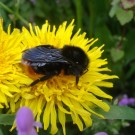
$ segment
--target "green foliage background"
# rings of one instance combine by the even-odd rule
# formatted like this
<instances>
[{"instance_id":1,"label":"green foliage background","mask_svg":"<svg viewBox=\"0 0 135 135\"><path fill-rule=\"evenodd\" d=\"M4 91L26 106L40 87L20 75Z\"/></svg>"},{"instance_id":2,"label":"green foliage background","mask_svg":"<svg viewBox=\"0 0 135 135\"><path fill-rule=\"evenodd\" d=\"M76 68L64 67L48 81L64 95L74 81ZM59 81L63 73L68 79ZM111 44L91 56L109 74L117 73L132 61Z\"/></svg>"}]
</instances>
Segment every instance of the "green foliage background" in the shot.
<instances>
[{"instance_id":1,"label":"green foliage background","mask_svg":"<svg viewBox=\"0 0 135 135\"><path fill-rule=\"evenodd\" d=\"M103 57L107 58L109 63L108 65L111 70L112 68L112 73L119 76L119 80L115 80L113 89L108 92L115 97L113 99L117 98L123 94L128 94L129 97L135 97L135 35L134 9L135 4L134 0L130 3L125 3L129 0L0 0L0 15L4 20L4 26L6 30L8 24L12 24L12 27L22 28L23 25L27 27L29 22L36 24L40 26L47 20L53 25L54 24L57 26L64 21L68 21L69 24L73 18L75 21L75 32L78 28L82 28L82 32L86 32L88 38L94 37L95 38L99 38L97 45L105 44ZM102 131L106 131L110 135L130 135L134 132L135 124L134 122L129 122L122 120L96 120L92 128L86 129L82 132L79 132L76 126L70 126L73 124L67 123L67 134L74 135L92 135L97 132ZM9 127L2 126L1 124L0 129L0 135L8 135L13 133L8 132ZM59 130L58 135L61 135L61 130ZM126 5L122 6L122 1ZM42 135L43 131L39 132ZM47 131L46 134L50 134Z\"/></svg>"}]
</instances>

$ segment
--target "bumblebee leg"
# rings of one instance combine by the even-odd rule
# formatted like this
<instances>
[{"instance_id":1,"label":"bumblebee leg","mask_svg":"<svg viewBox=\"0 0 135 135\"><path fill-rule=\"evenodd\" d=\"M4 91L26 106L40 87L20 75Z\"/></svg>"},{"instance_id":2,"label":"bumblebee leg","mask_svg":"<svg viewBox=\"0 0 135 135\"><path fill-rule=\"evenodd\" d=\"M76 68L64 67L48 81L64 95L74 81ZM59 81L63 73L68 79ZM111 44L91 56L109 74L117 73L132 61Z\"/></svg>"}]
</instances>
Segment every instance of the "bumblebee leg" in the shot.
<instances>
[{"instance_id":1,"label":"bumblebee leg","mask_svg":"<svg viewBox=\"0 0 135 135\"><path fill-rule=\"evenodd\" d=\"M44 76L34 81L29 85L32 86L33 86L37 84L38 82L46 80L52 77L53 76L55 75L47 75L45 76Z\"/></svg>"},{"instance_id":2,"label":"bumblebee leg","mask_svg":"<svg viewBox=\"0 0 135 135\"><path fill-rule=\"evenodd\" d=\"M79 80L79 76L76 76L76 86L78 84Z\"/></svg>"}]
</instances>

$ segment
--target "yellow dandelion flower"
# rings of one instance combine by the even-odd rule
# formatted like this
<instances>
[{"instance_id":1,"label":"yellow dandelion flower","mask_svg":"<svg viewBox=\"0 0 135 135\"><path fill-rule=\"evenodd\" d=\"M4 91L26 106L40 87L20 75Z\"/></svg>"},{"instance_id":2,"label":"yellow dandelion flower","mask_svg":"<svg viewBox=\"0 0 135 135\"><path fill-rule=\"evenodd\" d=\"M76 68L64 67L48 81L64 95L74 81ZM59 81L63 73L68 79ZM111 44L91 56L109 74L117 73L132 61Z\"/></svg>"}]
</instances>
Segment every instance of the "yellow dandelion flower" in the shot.
<instances>
[{"instance_id":1,"label":"yellow dandelion flower","mask_svg":"<svg viewBox=\"0 0 135 135\"><path fill-rule=\"evenodd\" d=\"M21 75L20 71L22 70L21 67L17 66L20 62L22 50L24 49L24 45L20 43L22 42L21 41L23 36L22 35L18 29L14 29L12 33L11 30L10 25L8 26L8 30L6 33L3 29L3 21L4 20L0 19L0 108L3 108L4 106L8 107L8 100L13 97L13 93L21 92L20 91L19 87L22 77L22 76L26 76L22 73ZM28 81L28 78L27 79Z\"/></svg>"},{"instance_id":2,"label":"yellow dandelion flower","mask_svg":"<svg viewBox=\"0 0 135 135\"><path fill-rule=\"evenodd\" d=\"M58 75L56 75L51 78L44 81L40 82L33 86L28 87L28 83L24 84L27 87L22 87L20 93L15 95L11 102L13 103L15 99L19 99L17 103L14 106L18 107L23 106L27 106L32 109L37 121L40 121L41 115L43 115L42 120L44 124L45 131L50 125L51 129L51 133L54 134L58 131L57 124L57 120L61 124L63 129L63 133L66 134L66 129L65 125L66 121L66 117L69 116L72 118L74 124L76 124L81 132L85 126L88 127L92 125L91 114L95 114L103 118L103 116L92 109L96 106L101 108L105 111L109 111L109 105L104 102L100 98L112 99L112 96L109 95L102 91L100 87L111 87L114 85L107 80L112 79L118 77L114 75L103 74L102 71L111 71L103 65L107 64L107 59L100 59L103 52L102 48L103 46L99 47L95 47L89 50L89 49L97 40L85 38L86 33L81 34L79 29L73 36L74 20L67 26L67 22L62 23L57 30L56 26L51 27L48 22L48 21L43 25L41 29L37 26L34 27L34 31L30 23L30 31L25 28L22 29L22 34L23 32L24 37L22 42L28 49L36 47L40 45L52 45L56 48L63 48L64 45L75 46L81 48L85 52L88 57L90 61L88 65L88 71L81 76L77 85L76 84L76 80L74 75L66 75L62 72ZM32 78L31 82L39 77L37 74L32 72L29 67L25 67L25 72L28 76L28 80Z\"/></svg>"}]
</instances>

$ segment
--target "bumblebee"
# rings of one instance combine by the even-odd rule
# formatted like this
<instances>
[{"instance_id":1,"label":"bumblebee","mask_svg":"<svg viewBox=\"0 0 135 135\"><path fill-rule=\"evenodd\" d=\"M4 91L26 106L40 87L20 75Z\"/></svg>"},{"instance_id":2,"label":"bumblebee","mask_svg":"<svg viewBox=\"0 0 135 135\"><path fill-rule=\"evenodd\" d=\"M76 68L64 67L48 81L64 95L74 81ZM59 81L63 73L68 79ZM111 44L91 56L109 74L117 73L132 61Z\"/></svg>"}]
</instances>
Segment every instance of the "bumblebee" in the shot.
<instances>
[{"instance_id":1,"label":"bumblebee","mask_svg":"<svg viewBox=\"0 0 135 135\"><path fill-rule=\"evenodd\" d=\"M87 70L87 69L89 62L89 58L81 48L69 45L66 45L62 48L56 48L51 45L40 45L36 47L29 49L25 51L24 52L22 56L22 63L23 65L28 67L30 72L39 75L43 75L37 79L30 84L31 87L41 81L44 81L51 78L56 75L59 75L63 69L64 72L64 75L72 75L76 77L76 85L77 85L79 81L79 77L84 74Z\"/></svg>"}]
</instances>

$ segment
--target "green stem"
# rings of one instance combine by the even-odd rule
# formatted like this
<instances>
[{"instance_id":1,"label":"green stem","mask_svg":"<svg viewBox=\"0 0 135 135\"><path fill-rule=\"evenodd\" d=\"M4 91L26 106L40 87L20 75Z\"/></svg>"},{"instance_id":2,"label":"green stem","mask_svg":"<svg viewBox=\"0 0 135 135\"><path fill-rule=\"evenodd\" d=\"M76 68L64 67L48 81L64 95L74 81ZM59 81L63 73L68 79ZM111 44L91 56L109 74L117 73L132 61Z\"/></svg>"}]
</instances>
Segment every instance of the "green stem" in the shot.
<instances>
[{"instance_id":1,"label":"green stem","mask_svg":"<svg viewBox=\"0 0 135 135\"><path fill-rule=\"evenodd\" d=\"M1 8L2 7L7 11L12 14L13 14L19 19L26 25L28 26L29 22L28 24L28 20L27 22L19 13L14 13L14 11L9 8L4 4L1 2L0 3Z\"/></svg>"},{"instance_id":2,"label":"green stem","mask_svg":"<svg viewBox=\"0 0 135 135\"><path fill-rule=\"evenodd\" d=\"M89 31L90 37L93 37L93 31L94 23L94 19L95 15L93 11L94 11L93 6L93 0L89 0L89 10L90 18L89 16L90 20L89 19L90 24Z\"/></svg>"},{"instance_id":3,"label":"green stem","mask_svg":"<svg viewBox=\"0 0 135 135\"><path fill-rule=\"evenodd\" d=\"M10 13L13 13L13 11L4 4L1 2L0 1L0 6L4 8L4 9Z\"/></svg>"},{"instance_id":4,"label":"green stem","mask_svg":"<svg viewBox=\"0 0 135 135\"><path fill-rule=\"evenodd\" d=\"M74 2L76 9L77 23L77 28L82 28L82 0L74 0Z\"/></svg>"}]
</instances>

